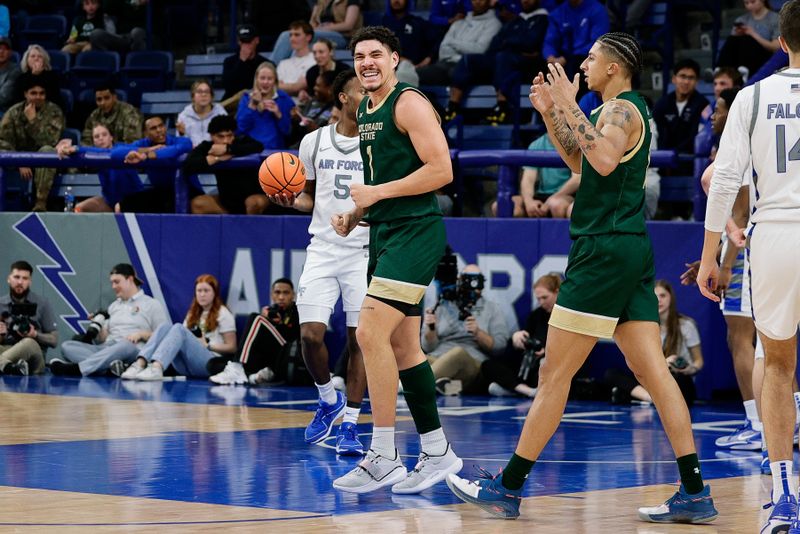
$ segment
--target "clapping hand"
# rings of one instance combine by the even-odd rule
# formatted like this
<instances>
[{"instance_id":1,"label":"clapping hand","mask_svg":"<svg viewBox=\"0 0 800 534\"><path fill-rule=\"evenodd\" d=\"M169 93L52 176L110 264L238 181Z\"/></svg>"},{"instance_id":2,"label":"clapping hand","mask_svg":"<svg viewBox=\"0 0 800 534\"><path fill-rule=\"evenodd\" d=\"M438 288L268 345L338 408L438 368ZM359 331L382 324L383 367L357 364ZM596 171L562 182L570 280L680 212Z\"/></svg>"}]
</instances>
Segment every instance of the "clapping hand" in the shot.
<instances>
[{"instance_id":1,"label":"clapping hand","mask_svg":"<svg viewBox=\"0 0 800 534\"><path fill-rule=\"evenodd\" d=\"M576 97L579 87L580 73L576 73L572 80L569 79L563 67L560 63L548 63L549 74L546 75L550 86L550 95L555 106L564 111L572 105L576 105Z\"/></svg>"},{"instance_id":2,"label":"clapping hand","mask_svg":"<svg viewBox=\"0 0 800 534\"><path fill-rule=\"evenodd\" d=\"M545 80L543 73L540 72L534 79L530 91L529 98L534 108L542 114L544 114L550 110L553 106L553 102L548 85Z\"/></svg>"}]
</instances>

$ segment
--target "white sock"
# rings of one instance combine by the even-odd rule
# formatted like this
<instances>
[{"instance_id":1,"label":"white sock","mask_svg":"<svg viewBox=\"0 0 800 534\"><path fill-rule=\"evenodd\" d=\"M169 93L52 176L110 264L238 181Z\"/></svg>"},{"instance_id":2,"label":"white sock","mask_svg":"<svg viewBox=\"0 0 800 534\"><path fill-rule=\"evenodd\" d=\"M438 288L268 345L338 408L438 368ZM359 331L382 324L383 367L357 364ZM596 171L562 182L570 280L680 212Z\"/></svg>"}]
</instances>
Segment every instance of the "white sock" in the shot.
<instances>
[{"instance_id":1,"label":"white sock","mask_svg":"<svg viewBox=\"0 0 800 534\"><path fill-rule=\"evenodd\" d=\"M755 400L748 400L743 402L746 414L747 419L752 423L758 420L758 414L756 406Z\"/></svg>"},{"instance_id":2,"label":"white sock","mask_svg":"<svg viewBox=\"0 0 800 534\"><path fill-rule=\"evenodd\" d=\"M759 420L752 420L751 423L753 430L760 432L763 434L763 423Z\"/></svg>"},{"instance_id":3,"label":"white sock","mask_svg":"<svg viewBox=\"0 0 800 534\"><path fill-rule=\"evenodd\" d=\"M356 408L346 406L343 418L343 423L350 423L357 424L358 418L360 414L360 407Z\"/></svg>"},{"instance_id":4,"label":"white sock","mask_svg":"<svg viewBox=\"0 0 800 534\"><path fill-rule=\"evenodd\" d=\"M335 389L331 380L327 383L322 385L314 383L318 390L320 399L326 404L331 405L336 403L337 397Z\"/></svg>"},{"instance_id":5,"label":"white sock","mask_svg":"<svg viewBox=\"0 0 800 534\"><path fill-rule=\"evenodd\" d=\"M370 445L370 449L379 455L391 459L395 459L396 457L395 438L394 440L395 428L393 427L374 427L373 429L372 440Z\"/></svg>"},{"instance_id":6,"label":"white sock","mask_svg":"<svg viewBox=\"0 0 800 534\"><path fill-rule=\"evenodd\" d=\"M421 451L431 456L443 456L446 452L448 443L442 428L441 427L437 429L420 435L421 445Z\"/></svg>"},{"instance_id":7,"label":"white sock","mask_svg":"<svg viewBox=\"0 0 800 534\"><path fill-rule=\"evenodd\" d=\"M800 423L800 392L794 392L794 395L793 393L795 403L797 416L796 421Z\"/></svg>"},{"instance_id":8,"label":"white sock","mask_svg":"<svg viewBox=\"0 0 800 534\"><path fill-rule=\"evenodd\" d=\"M793 475L793 461L777 461L770 463L772 473L773 485L773 490L772 495L773 503L777 503L781 495L788 493L796 498L797 494L798 481Z\"/></svg>"}]
</instances>

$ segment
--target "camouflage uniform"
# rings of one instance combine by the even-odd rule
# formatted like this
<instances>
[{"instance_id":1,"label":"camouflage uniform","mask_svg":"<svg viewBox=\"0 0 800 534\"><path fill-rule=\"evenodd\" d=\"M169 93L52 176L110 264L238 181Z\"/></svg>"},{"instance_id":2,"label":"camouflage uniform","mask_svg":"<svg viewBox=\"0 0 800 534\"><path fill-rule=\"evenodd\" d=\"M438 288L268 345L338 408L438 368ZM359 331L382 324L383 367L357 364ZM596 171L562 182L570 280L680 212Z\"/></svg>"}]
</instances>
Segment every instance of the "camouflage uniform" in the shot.
<instances>
[{"instance_id":1,"label":"camouflage uniform","mask_svg":"<svg viewBox=\"0 0 800 534\"><path fill-rule=\"evenodd\" d=\"M12 106L3 117L0 123L0 150L11 151L54 152L54 147L58 142L65 127L65 118L61 108L52 102L46 101L42 109L37 110L36 117L30 122L24 114L26 100ZM36 203L33 210L42 211L46 210L46 204L53 182L56 170L51 168L34 168L34 181L36 192Z\"/></svg>"},{"instance_id":2,"label":"camouflage uniform","mask_svg":"<svg viewBox=\"0 0 800 534\"><path fill-rule=\"evenodd\" d=\"M85 127L82 133L81 142L83 145L90 146L93 144L92 139L92 130L98 123L107 126L116 143L123 143L128 144L142 137L142 117L137 108L125 102L118 101L107 116L98 108L91 112L85 123Z\"/></svg>"}]
</instances>

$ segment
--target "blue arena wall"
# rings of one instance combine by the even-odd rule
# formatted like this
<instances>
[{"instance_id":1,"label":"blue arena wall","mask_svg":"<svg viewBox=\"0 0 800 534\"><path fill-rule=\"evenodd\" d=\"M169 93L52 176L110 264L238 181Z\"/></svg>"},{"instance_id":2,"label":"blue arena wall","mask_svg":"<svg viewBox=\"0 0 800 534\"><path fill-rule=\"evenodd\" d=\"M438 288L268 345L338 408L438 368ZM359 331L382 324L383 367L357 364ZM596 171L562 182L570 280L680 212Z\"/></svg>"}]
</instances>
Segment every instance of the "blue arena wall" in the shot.
<instances>
[{"instance_id":1,"label":"blue arena wall","mask_svg":"<svg viewBox=\"0 0 800 534\"><path fill-rule=\"evenodd\" d=\"M308 241L307 227L310 219L305 216L264 217L229 216L0 213L0 249L5 264L23 258L37 267L32 288L49 298L60 320L61 341L80 331L88 313L108 305L114 298L108 283L108 272L115 263L130 261L145 282L145 291L166 303L173 322L182 320L192 296L193 282L198 275L211 272L220 280L223 297L240 320L269 302L271 281L284 275L297 282L301 273ZM567 221L550 220L469 219L446 219L449 243L460 256L460 263L478 263L487 277L487 296L507 306L509 315L515 314L522 324L531 308L531 284L540 275L556 271L563 272L570 244ZM706 365L696 379L700 398L709 398L713 391L736 388L729 352L725 345L725 327L717 306L701 297L695 287L680 287L679 277L688 262L698 258L704 230L700 223L648 222L655 252L657 277L669 280L676 289L679 310L698 322ZM624 366L623 358L612 343L600 343L587 364L591 373L599 375L608 366ZM338 309L328 336L334 357L343 346L344 317Z\"/></svg>"}]
</instances>

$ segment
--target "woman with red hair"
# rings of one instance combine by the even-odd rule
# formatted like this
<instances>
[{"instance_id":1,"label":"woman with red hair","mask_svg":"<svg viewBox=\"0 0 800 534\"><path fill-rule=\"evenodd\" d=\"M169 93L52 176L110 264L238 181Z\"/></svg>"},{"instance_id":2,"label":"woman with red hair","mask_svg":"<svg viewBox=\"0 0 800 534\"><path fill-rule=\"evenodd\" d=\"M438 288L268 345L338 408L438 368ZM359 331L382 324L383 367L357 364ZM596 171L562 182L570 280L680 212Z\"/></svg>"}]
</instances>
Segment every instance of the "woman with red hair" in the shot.
<instances>
[{"instance_id":1,"label":"woman with red hair","mask_svg":"<svg viewBox=\"0 0 800 534\"><path fill-rule=\"evenodd\" d=\"M179 374L192 377L207 378L206 364L211 358L236 353L236 336L234 316L224 305L219 295L219 284L216 278L208 273L200 276L195 281L195 295L184 322L172 325L164 324L157 329L143 348L137 359L120 377L124 379L147 380L162 380L165 369L172 365Z\"/></svg>"}]
</instances>

